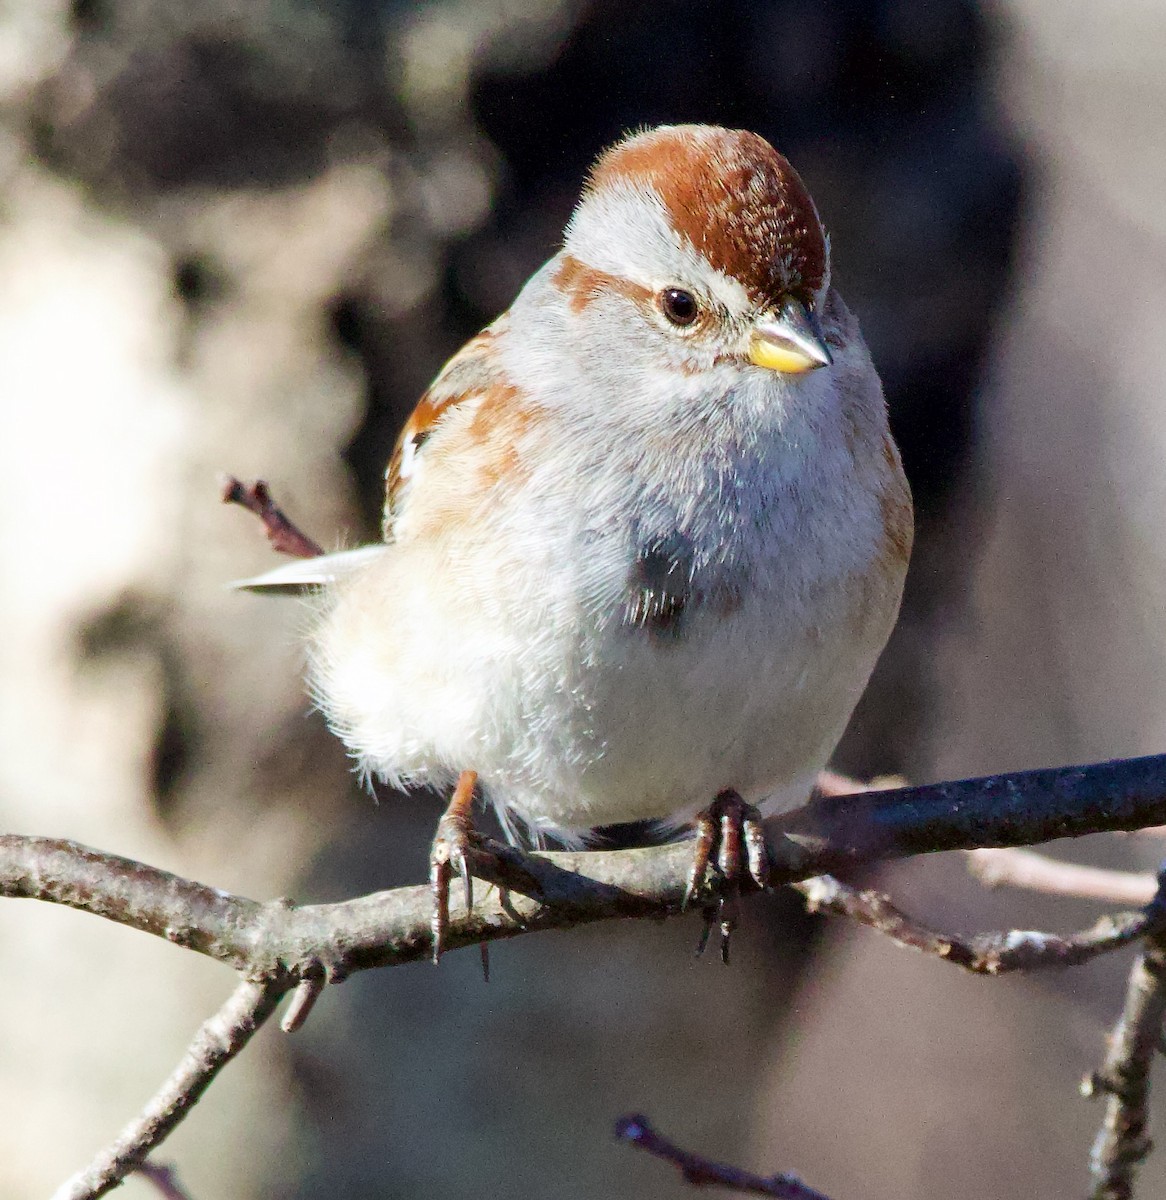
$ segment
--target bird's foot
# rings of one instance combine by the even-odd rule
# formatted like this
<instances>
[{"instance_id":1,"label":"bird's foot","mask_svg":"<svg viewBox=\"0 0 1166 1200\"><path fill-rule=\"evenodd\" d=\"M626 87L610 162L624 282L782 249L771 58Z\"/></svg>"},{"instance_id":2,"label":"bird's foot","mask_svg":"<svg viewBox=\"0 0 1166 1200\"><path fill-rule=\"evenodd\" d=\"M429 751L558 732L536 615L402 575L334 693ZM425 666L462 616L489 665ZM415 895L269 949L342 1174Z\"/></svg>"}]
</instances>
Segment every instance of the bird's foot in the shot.
<instances>
[{"instance_id":1,"label":"bird's foot","mask_svg":"<svg viewBox=\"0 0 1166 1200\"><path fill-rule=\"evenodd\" d=\"M472 810L477 773L469 770L461 772L447 808L439 821L432 845L430 860L430 882L433 899L433 910L431 922L434 964L438 963L444 950L449 927L450 889L455 870L462 880L467 913L474 908L473 879L470 866L471 853L479 839L473 827ZM488 945L482 941L480 948L484 978L489 979Z\"/></svg>"},{"instance_id":2,"label":"bird's foot","mask_svg":"<svg viewBox=\"0 0 1166 1200\"><path fill-rule=\"evenodd\" d=\"M717 875L717 896L713 902L704 906L705 926L697 951L698 956L705 948L714 923L719 925L722 962L728 964L731 935L737 920L737 903L743 881L748 878L760 889L766 888L770 867L770 859L758 810L744 801L735 791L727 790L718 795L710 806L697 815L694 853L684 900L686 908L704 888L711 868Z\"/></svg>"}]
</instances>

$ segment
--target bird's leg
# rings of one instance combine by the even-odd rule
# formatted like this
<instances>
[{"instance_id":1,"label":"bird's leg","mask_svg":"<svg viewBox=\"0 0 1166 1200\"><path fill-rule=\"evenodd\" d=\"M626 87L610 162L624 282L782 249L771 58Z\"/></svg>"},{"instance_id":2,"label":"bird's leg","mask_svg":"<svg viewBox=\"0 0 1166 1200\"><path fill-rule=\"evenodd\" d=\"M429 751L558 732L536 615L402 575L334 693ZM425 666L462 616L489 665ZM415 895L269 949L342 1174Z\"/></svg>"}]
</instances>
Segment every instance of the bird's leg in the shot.
<instances>
[{"instance_id":1,"label":"bird's leg","mask_svg":"<svg viewBox=\"0 0 1166 1200\"><path fill-rule=\"evenodd\" d=\"M467 911L473 908L473 887L469 864L469 852L473 834L472 807L477 775L473 770L461 772L447 808L439 822L432 846L430 862L430 880L434 903L432 919L433 961L437 964L444 949L444 943L449 923L449 902L450 886L455 867L462 880ZM483 955L483 969L488 971L486 959Z\"/></svg>"},{"instance_id":2,"label":"bird's leg","mask_svg":"<svg viewBox=\"0 0 1166 1200\"><path fill-rule=\"evenodd\" d=\"M707 808L698 813L695 819L696 832L693 857L684 902L687 908L705 882L710 866L714 866L722 876L739 879L747 873L759 889L766 887L770 865L760 814L756 808L742 800L738 793L730 789L721 792Z\"/></svg>"},{"instance_id":3,"label":"bird's leg","mask_svg":"<svg viewBox=\"0 0 1166 1200\"><path fill-rule=\"evenodd\" d=\"M745 802L736 791L726 790L718 795L710 806L697 815L694 851L684 903L686 907L703 887L710 867L715 867L719 880L717 904L704 908L706 927L699 944L698 954L704 950L714 920L719 921L722 961L728 963L731 934L737 919L737 901L746 875L761 889L767 885L770 863L759 811Z\"/></svg>"}]
</instances>

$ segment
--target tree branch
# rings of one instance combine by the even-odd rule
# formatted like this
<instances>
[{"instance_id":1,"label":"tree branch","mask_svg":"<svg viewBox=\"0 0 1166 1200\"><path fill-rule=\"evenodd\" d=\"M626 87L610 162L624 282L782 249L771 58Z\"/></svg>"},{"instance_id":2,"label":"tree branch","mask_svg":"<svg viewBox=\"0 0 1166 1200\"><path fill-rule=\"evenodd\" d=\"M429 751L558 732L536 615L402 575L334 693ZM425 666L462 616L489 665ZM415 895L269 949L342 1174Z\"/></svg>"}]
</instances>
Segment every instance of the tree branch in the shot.
<instances>
[{"instance_id":1,"label":"tree branch","mask_svg":"<svg viewBox=\"0 0 1166 1200\"><path fill-rule=\"evenodd\" d=\"M1104 869L1056 860L1044 855L1017 848L984 848L967 851L968 871L987 887L1009 886L1049 894L1097 900L1113 903L1144 905L1152 900L1158 888L1152 873Z\"/></svg>"},{"instance_id":2,"label":"tree branch","mask_svg":"<svg viewBox=\"0 0 1166 1200\"><path fill-rule=\"evenodd\" d=\"M1091 1153L1090 1164L1094 1185L1090 1200L1131 1200L1137 1168L1152 1148L1147 1134L1150 1069L1160 1047L1166 1013L1166 935L1161 930L1149 937L1131 969L1123 1012L1110 1038L1104 1066L1085 1081L1082 1090L1087 1095L1106 1094L1105 1116ZM1166 869L1157 877L1160 891L1149 910L1165 908Z\"/></svg>"},{"instance_id":3,"label":"tree branch","mask_svg":"<svg viewBox=\"0 0 1166 1200\"><path fill-rule=\"evenodd\" d=\"M1058 963L1067 965L1149 935L1149 948L1139 960L1124 1021L1114 1041L1135 1049L1108 1062L1101 1076L1112 1098L1095 1162L1136 1162L1144 1116L1147 1030L1156 1046L1164 1003L1154 981L1166 973L1158 907L1116 917L1070 939L1016 933L964 939L937 933L909 920L883 897L818 877L884 860L946 850L1007 846L1166 823L1166 755L1145 758L842 795L835 778L811 804L765 823L772 858L769 886L809 880L802 888L819 906L849 915L906 943L985 973ZM355 971L417 960L431 954L431 890L425 885L376 893L335 904L297 906L285 900L259 904L133 861L58 839L0 835L0 896L38 899L72 906L196 950L236 969L245 979L222 1011L203 1026L182 1063L143 1113L90 1167L59 1190L56 1200L90 1200L107 1192L155 1148L291 989L298 993L283 1024L295 1029L325 985ZM631 850L528 854L487 841L471 855L473 873L496 887L482 890L472 912L455 904L446 941L451 948L608 919L669 916L682 910L692 852L691 842ZM1096 1193L1105 1200L1129 1194L1118 1191Z\"/></svg>"},{"instance_id":4,"label":"tree branch","mask_svg":"<svg viewBox=\"0 0 1166 1200\"><path fill-rule=\"evenodd\" d=\"M619 1118L615 1127L616 1137L654 1156L677 1166L685 1182L697 1187L716 1186L740 1193L776 1197L780 1200L830 1200L825 1195L811 1188L795 1176L785 1173L762 1177L727 1164L719 1163L681 1148L655 1131L643 1115L633 1114Z\"/></svg>"},{"instance_id":5,"label":"tree branch","mask_svg":"<svg viewBox=\"0 0 1166 1200\"><path fill-rule=\"evenodd\" d=\"M221 496L223 503L237 504L260 518L270 545L276 551L293 557L308 558L322 555L323 549L319 544L299 529L274 502L266 482L260 479L247 486L233 476L227 476L223 482Z\"/></svg>"},{"instance_id":6,"label":"tree branch","mask_svg":"<svg viewBox=\"0 0 1166 1200\"><path fill-rule=\"evenodd\" d=\"M193 1200L179 1182L175 1170L170 1167L144 1162L135 1169L136 1174L148 1180L156 1188L163 1200Z\"/></svg>"},{"instance_id":7,"label":"tree branch","mask_svg":"<svg viewBox=\"0 0 1166 1200\"><path fill-rule=\"evenodd\" d=\"M203 953L253 977L283 979L289 986L307 978L337 981L356 970L413 961L430 955L431 894L424 885L376 893L335 904L295 906L286 900L259 904L133 861L56 839L0 835L0 896L32 898L65 904L134 927ZM1020 845L1105 831L1130 830L1166 821L1166 755L822 798L765 823L773 863L768 884L775 886L908 855L985 846ZM474 862L475 873L499 887L483 891L471 914L455 903L448 938L450 948L609 919L672 915L681 910L691 854L689 842L640 849L526 854L494 842Z\"/></svg>"},{"instance_id":8,"label":"tree branch","mask_svg":"<svg viewBox=\"0 0 1166 1200\"><path fill-rule=\"evenodd\" d=\"M1064 837L1076 837L1098 832L1131 831L1159 822L1159 813L1166 813L1166 754L1110 762L1002 774L975 779L827 796L767 824L773 838L792 840L806 850L804 861L781 844L773 847L778 860L773 882L780 883L908 855L985 847L1029 845ZM819 869L805 870L811 860Z\"/></svg>"},{"instance_id":9,"label":"tree branch","mask_svg":"<svg viewBox=\"0 0 1166 1200\"><path fill-rule=\"evenodd\" d=\"M259 1027L270 1017L286 989L286 984L269 981L241 981L221 1010L201 1026L181 1062L140 1114L122 1132L112 1144L100 1152L89 1166L73 1176L54 1193L53 1200L95 1200L117 1186L128 1174L141 1166L150 1152L178 1125L224 1066L241 1051Z\"/></svg>"},{"instance_id":10,"label":"tree branch","mask_svg":"<svg viewBox=\"0 0 1166 1200\"><path fill-rule=\"evenodd\" d=\"M1067 937L1033 931L989 932L968 937L935 931L905 915L884 895L870 890L858 890L830 876L821 876L793 885L806 897L808 909L844 916L890 937L896 943L943 959L976 974L997 975L1016 971L1078 965L1166 928L1166 909L1155 904L1143 910L1104 917L1088 929Z\"/></svg>"}]
</instances>

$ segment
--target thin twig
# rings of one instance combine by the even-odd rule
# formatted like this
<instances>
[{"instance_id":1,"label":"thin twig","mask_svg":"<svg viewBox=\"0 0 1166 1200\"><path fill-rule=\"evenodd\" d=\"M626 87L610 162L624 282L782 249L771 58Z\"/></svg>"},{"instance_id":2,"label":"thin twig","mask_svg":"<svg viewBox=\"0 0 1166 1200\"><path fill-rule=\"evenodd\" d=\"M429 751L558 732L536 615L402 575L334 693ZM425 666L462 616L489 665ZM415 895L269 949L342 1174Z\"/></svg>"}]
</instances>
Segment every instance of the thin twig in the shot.
<instances>
[{"instance_id":1,"label":"thin twig","mask_svg":"<svg viewBox=\"0 0 1166 1200\"><path fill-rule=\"evenodd\" d=\"M1147 905L1154 898L1157 888L1155 877L1149 873L1104 869L1059 861L1038 853L1017 848L984 848L966 851L968 871L987 887L1009 886L1043 893L1103 901L1109 903Z\"/></svg>"},{"instance_id":2,"label":"thin twig","mask_svg":"<svg viewBox=\"0 0 1166 1200\"><path fill-rule=\"evenodd\" d=\"M152 1150L181 1122L222 1068L242 1050L256 1030L270 1017L288 986L284 981L241 981L221 1010L201 1026L176 1069L142 1111L87 1167L73 1176L54 1193L53 1200L96 1200L117 1186L127 1174L141 1167Z\"/></svg>"},{"instance_id":3,"label":"thin twig","mask_svg":"<svg viewBox=\"0 0 1166 1200\"><path fill-rule=\"evenodd\" d=\"M190 1195L179 1182L174 1168L151 1163L147 1161L142 1163L136 1168L134 1173L150 1181L158 1191L163 1200L191 1200Z\"/></svg>"},{"instance_id":4,"label":"thin twig","mask_svg":"<svg viewBox=\"0 0 1166 1200\"><path fill-rule=\"evenodd\" d=\"M1131 969L1123 1012L1110 1038L1103 1067L1088 1079L1083 1089L1087 1095L1102 1093L1106 1096L1105 1116L1091 1153L1090 1164L1094 1185L1090 1200L1131 1200L1137 1169L1152 1147L1147 1135L1150 1070L1159 1048L1166 1016L1166 936L1160 932L1149 938ZM1151 908L1166 909L1166 872L1159 874L1159 891Z\"/></svg>"},{"instance_id":5,"label":"thin twig","mask_svg":"<svg viewBox=\"0 0 1166 1200\"><path fill-rule=\"evenodd\" d=\"M328 982L323 975L304 977L297 985L290 1003L280 1023L282 1031L289 1034L297 1031L302 1027Z\"/></svg>"},{"instance_id":6,"label":"thin twig","mask_svg":"<svg viewBox=\"0 0 1166 1200\"><path fill-rule=\"evenodd\" d=\"M824 797L839 797L876 791L897 789L908 786L908 782L904 777L897 775L877 776L864 781L827 768L820 772L815 783L815 794Z\"/></svg>"},{"instance_id":7,"label":"thin twig","mask_svg":"<svg viewBox=\"0 0 1166 1200\"><path fill-rule=\"evenodd\" d=\"M853 888L831 876L820 876L794 885L806 898L809 911L823 911L843 916L891 937L896 943L940 958L976 974L997 975L1022 970L1075 966L1127 945L1166 924L1166 913L1153 906L1145 910L1104 917L1087 930L1067 937L1034 931L991 932L968 936L938 932L910 918L881 893Z\"/></svg>"},{"instance_id":8,"label":"thin twig","mask_svg":"<svg viewBox=\"0 0 1166 1200\"><path fill-rule=\"evenodd\" d=\"M272 548L278 552L294 557L306 558L315 557L323 553L322 547L298 528L275 503L265 481L259 480L247 486L233 476L227 476L224 480L222 490L222 502L237 504L258 516L263 523L266 535Z\"/></svg>"},{"instance_id":9,"label":"thin twig","mask_svg":"<svg viewBox=\"0 0 1166 1200\"><path fill-rule=\"evenodd\" d=\"M719 1163L682 1149L655 1131L643 1115L631 1114L618 1119L615 1126L616 1137L678 1167L684 1180L695 1187L716 1186L740 1193L777 1197L781 1200L830 1200L826 1196L805 1184L794 1175L783 1173L771 1176L759 1176L730 1165Z\"/></svg>"}]
</instances>

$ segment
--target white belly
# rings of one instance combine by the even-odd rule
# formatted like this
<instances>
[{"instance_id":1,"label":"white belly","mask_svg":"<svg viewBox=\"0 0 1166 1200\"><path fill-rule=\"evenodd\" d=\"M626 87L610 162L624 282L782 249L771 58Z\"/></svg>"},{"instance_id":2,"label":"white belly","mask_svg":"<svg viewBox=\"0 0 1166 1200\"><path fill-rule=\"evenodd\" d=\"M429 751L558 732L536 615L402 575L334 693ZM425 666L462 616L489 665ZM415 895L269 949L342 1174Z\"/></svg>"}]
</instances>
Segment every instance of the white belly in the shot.
<instances>
[{"instance_id":1,"label":"white belly","mask_svg":"<svg viewBox=\"0 0 1166 1200\"><path fill-rule=\"evenodd\" d=\"M727 787L769 810L801 803L840 736L893 623L902 576L856 586L855 576L826 577L798 590L776 565L744 579L731 612L715 605L694 609L673 637L620 621L618 597L596 596L595 577L625 577L593 546L573 549L578 571L500 553L496 545L454 568L441 552L399 547L342 593L323 626L317 690L334 725L368 770L395 783L447 786L461 769L476 769L489 800L536 828L565 834L642 818L685 822Z\"/></svg>"}]
</instances>

